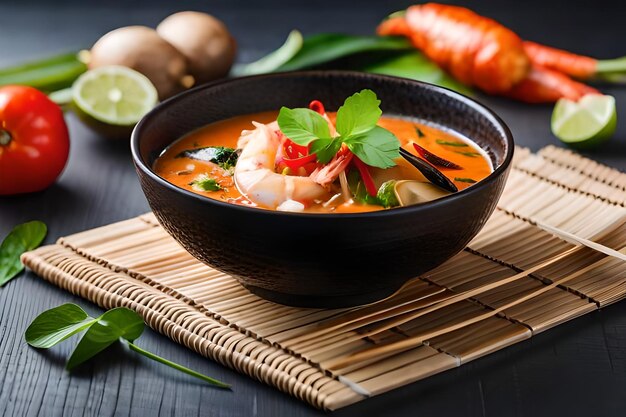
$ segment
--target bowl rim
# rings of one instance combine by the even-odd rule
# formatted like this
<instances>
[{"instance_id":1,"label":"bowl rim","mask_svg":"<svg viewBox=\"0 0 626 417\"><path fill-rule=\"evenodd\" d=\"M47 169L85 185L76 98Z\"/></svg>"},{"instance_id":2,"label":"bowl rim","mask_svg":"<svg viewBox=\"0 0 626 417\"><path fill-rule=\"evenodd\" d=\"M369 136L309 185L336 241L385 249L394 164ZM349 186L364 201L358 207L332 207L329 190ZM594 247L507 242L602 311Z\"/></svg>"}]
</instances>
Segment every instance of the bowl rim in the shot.
<instances>
[{"instance_id":1,"label":"bowl rim","mask_svg":"<svg viewBox=\"0 0 626 417\"><path fill-rule=\"evenodd\" d=\"M131 134L130 144L132 157L137 169L161 186L203 203L216 205L220 207L260 216L284 216L288 217L324 219L330 220L375 218L406 214L407 215L427 209L434 208L479 192L498 179L501 175L505 175L512 162L515 146L512 133L504 121L491 109L478 101L450 89L421 81L386 75L343 70L308 70L263 74L223 79L200 85L180 93L160 103L144 116L137 124ZM425 203L390 209L366 212L350 213L322 213L288 212L269 210L233 204L203 196L174 185L161 177L148 166L140 155L139 146L141 133L145 125L160 114L167 107L203 90L238 82L260 79L308 76L334 76L333 75L384 80L397 81L419 85L429 91L436 91L456 100L460 101L490 119L494 125L499 126L504 133L507 149L503 162L499 165L486 177L474 185L447 196Z\"/></svg>"}]
</instances>

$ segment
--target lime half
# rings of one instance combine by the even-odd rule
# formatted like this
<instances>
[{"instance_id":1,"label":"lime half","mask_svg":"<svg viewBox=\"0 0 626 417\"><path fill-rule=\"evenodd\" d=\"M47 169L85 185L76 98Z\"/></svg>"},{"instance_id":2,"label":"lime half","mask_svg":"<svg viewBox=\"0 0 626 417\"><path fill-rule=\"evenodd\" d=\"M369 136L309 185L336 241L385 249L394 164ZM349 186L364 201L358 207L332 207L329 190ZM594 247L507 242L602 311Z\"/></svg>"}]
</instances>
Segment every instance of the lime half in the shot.
<instances>
[{"instance_id":1,"label":"lime half","mask_svg":"<svg viewBox=\"0 0 626 417\"><path fill-rule=\"evenodd\" d=\"M555 106L552 116L551 127L553 134L563 142L573 147L583 149L590 149L599 145L611 137L615 131L617 119L615 101L614 97L607 95L591 94L583 97L577 102L566 99L560 99Z\"/></svg>"},{"instance_id":2,"label":"lime half","mask_svg":"<svg viewBox=\"0 0 626 417\"><path fill-rule=\"evenodd\" d=\"M101 133L107 136L127 136L137 122L158 103L158 95L156 89L149 79L137 71L121 66L105 66L90 70L83 74L77 79L72 88L72 98L77 112L81 119Z\"/></svg>"}]
</instances>

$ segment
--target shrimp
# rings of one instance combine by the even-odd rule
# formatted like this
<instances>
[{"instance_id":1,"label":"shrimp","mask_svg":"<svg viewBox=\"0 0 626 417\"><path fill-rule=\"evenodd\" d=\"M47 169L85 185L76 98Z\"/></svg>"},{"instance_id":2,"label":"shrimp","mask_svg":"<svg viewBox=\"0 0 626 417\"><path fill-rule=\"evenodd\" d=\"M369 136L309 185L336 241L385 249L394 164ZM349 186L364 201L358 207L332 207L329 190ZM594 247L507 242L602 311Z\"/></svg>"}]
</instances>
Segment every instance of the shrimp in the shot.
<instances>
[{"instance_id":1,"label":"shrimp","mask_svg":"<svg viewBox=\"0 0 626 417\"><path fill-rule=\"evenodd\" d=\"M275 172L275 163L278 150L281 145L281 139L277 133L278 127L277 123L264 124L253 122L255 129L243 132L238 142L238 148L242 149L234 170L234 179L238 190L252 202L262 207L284 211L302 211L306 204L323 197L328 194L326 189L308 177L284 175Z\"/></svg>"}]
</instances>

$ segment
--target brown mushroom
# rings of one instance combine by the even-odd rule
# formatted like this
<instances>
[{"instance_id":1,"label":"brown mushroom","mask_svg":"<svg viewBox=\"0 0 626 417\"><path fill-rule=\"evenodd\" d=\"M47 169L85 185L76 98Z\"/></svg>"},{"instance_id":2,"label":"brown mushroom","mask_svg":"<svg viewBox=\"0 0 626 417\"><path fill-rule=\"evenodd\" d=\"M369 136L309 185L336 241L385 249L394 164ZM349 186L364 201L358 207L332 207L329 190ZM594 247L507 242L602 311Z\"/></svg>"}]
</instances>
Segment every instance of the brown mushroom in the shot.
<instances>
[{"instance_id":1,"label":"brown mushroom","mask_svg":"<svg viewBox=\"0 0 626 417\"><path fill-rule=\"evenodd\" d=\"M104 35L95 43L90 52L89 67L94 68L109 65L119 65L131 68L145 75L155 86L161 100L169 97L190 86L186 59L184 55L168 42L159 36L155 30L144 26L130 26L114 30Z\"/></svg>"},{"instance_id":2,"label":"brown mushroom","mask_svg":"<svg viewBox=\"0 0 626 417\"><path fill-rule=\"evenodd\" d=\"M236 47L235 41L224 24L219 20L209 14L191 11L184 11L172 15L163 20L157 27L157 33L184 54L188 61L190 74L194 77L197 83L204 83L227 75L235 59Z\"/></svg>"}]
</instances>

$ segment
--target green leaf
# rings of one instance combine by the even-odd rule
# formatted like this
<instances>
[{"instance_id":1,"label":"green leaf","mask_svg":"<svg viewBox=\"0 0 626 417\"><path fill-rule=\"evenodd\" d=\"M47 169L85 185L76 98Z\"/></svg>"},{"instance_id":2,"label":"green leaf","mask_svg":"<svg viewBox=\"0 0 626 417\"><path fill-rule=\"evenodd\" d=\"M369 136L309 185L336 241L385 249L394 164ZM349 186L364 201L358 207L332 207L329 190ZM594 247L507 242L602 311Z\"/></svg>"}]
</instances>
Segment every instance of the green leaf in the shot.
<instances>
[{"instance_id":1,"label":"green leaf","mask_svg":"<svg viewBox=\"0 0 626 417\"><path fill-rule=\"evenodd\" d=\"M342 142L340 138L323 138L314 141L311 145L310 150L311 153L316 153L318 161L323 164L328 163L335 155L339 150L341 148Z\"/></svg>"},{"instance_id":2,"label":"green leaf","mask_svg":"<svg viewBox=\"0 0 626 417\"><path fill-rule=\"evenodd\" d=\"M303 38L301 32L292 29L283 45L276 50L270 53L264 57L254 62L236 67L232 70L235 76L243 76L267 73L275 71L290 60L302 49L303 43Z\"/></svg>"},{"instance_id":3,"label":"green leaf","mask_svg":"<svg viewBox=\"0 0 626 417\"><path fill-rule=\"evenodd\" d=\"M366 72L402 77L427 82L448 88L464 94L471 94L471 89L457 81L446 73L435 64L418 51L413 51L381 61L378 60L360 69Z\"/></svg>"},{"instance_id":4,"label":"green leaf","mask_svg":"<svg viewBox=\"0 0 626 417\"><path fill-rule=\"evenodd\" d=\"M454 180L458 182L472 183L471 184L478 182L477 181L471 178L455 177Z\"/></svg>"},{"instance_id":5,"label":"green leaf","mask_svg":"<svg viewBox=\"0 0 626 417\"><path fill-rule=\"evenodd\" d=\"M194 180L189 183L195 191L200 191L209 192L222 190L223 188L216 180L210 177L206 174L202 174L197 176Z\"/></svg>"},{"instance_id":6,"label":"green leaf","mask_svg":"<svg viewBox=\"0 0 626 417\"><path fill-rule=\"evenodd\" d=\"M304 41L301 49L288 61L276 69L276 71L290 71L314 67L323 64L351 55L364 52L409 50L413 48L407 39L398 37L363 36L327 33L307 37Z\"/></svg>"},{"instance_id":7,"label":"green leaf","mask_svg":"<svg viewBox=\"0 0 626 417\"><path fill-rule=\"evenodd\" d=\"M389 180L382 184L379 189L376 197L385 208L395 207L400 205L400 204L395 193L395 188L396 180Z\"/></svg>"},{"instance_id":8,"label":"green leaf","mask_svg":"<svg viewBox=\"0 0 626 417\"><path fill-rule=\"evenodd\" d=\"M377 126L366 133L344 139L344 142L353 153L366 164L372 166L380 168L388 168L396 165L394 159L399 158L399 151L400 143L393 133L381 127Z\"/></svg>"},{"instance_id":9,"label":"green leaf","mask_svg":"<svg viewBox=\"0 0 626 417\"><path fill-rule=\"evenodd\" d=\"M39 246L45 237L47 232L47 227L43 222L37 221L31 221L17 226L9 233L0 246L0 287L5 284L23 270L24 266L21 262L20 257L23 253L34 249Z\"/></svg>"},{"instance_id":10,"label":"green leaf","mask_svg":"<svg viewBox=\"0 0 626 417\"><path fill-rule=\"evenodd\" d=\"M309 109L303 108L290 109L282 106L277 119L280 129L284 135L297 144L305 146L314 140L319 139L325 139L330 138L330 131L327 121L319 114Z\"/></svg>"},{"instance_id":11,"label":"green leaf","mask_svg":"<svg viewBox=\"0 0 626 417\"><path fill-rule=\"evenodd\" d=\"M33 347L47 349L57 344L71 336L85 329L97 321L89 316L82 308L75 304L68 303L43 312L30 324L25 333L25 339L27 343Z\"/></svg>"},{"instance_id":12,"label":"green leaf","mask_svg":"<svg viewBox=\"0 0 626 417\"><path fill-rule=\"evenodd\" d=\"M338 109L336 123L336 128L340 135L345 137L362 134L372 129L381 117L382 112L379 106L381 102L373 91L368 89L363 90L354 94L346 99L343 105Z\"/></svg>"},{"instance_id":13,"label":"green leaf","mask_svg":"<svg viewBox=\"0 0 626 417\"><path fill-rule=\"evenodd\" d=\"M145 326L142 318L132 310L123 307L119 307L108 311L98 318L96 323L92 324L79 343L67 363L66 368L70 370L91 358L121 338L127 340L131 343L141 335Z\"/></svg>"}]
</instances>

